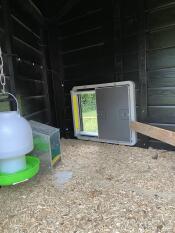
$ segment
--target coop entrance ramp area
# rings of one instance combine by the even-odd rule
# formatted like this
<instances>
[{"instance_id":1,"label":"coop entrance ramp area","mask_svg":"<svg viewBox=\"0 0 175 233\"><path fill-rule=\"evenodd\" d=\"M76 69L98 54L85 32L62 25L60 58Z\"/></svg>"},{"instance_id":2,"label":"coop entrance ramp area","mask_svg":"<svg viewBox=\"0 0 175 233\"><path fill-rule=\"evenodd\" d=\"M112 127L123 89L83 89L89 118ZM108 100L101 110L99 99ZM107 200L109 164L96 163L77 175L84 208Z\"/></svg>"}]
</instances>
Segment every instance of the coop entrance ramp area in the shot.
<instances>
[{"instance_id":1,"label":"coop entrance ramp area","mask_svg":"<svg viewBox=\"0 0 175 233\"><path fill-rule=\"evenodd\" d=\"M112 83L91 85L81 86L77 86L72 89L71 94L72 104L72 108L74 123L74 135L79 139L89 140L103 142L128 145L135 145L137 141L137 136L135 131L130 128L130 122L136 121L136 115L135 92L135 87L134 83L130 81L124 82L116 82Z\"/></svg>"}]
</instances>

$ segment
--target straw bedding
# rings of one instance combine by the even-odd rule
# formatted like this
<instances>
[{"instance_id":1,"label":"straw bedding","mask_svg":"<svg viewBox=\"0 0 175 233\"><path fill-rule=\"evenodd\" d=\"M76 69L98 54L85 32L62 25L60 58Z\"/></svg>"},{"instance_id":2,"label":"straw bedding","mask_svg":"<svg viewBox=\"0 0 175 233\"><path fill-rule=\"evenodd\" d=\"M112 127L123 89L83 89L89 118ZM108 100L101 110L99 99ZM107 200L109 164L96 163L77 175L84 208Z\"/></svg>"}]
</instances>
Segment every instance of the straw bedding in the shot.
<instances>
[{"instance_id":1,"label":"straw bedding","mask_svg":"<svg viewBox=\"0 0 175 233\"><path fill-rule=\"evenodd\" d=\"M62 161L50 172L44 171L29 182L24 183L11 187L5 187L0 189L0 233L107 233L143 233L159 233L157 232L175 233L175 152L159 151L151 148L147 150L140 148L81 141L75 140L62 140Z\"/></svg>"}]
</instances>

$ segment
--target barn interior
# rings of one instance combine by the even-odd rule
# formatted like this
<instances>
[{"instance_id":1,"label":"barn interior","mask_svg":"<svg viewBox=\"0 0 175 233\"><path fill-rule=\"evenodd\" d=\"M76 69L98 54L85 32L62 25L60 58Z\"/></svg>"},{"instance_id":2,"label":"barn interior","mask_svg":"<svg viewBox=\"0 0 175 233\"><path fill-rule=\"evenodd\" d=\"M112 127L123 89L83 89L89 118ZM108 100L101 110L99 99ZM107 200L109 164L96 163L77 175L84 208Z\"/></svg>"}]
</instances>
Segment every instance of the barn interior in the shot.
<instances>
[{"instance_id":1,"label":"barn interior","mask_svg":"<svg viewBox=\"0 0 175 233\"><path fill-rule=\"evenodd\" d=\"M112 233L137 232L175 232L174 215L175 184L174 147L146 136L139 134L137 146L133 147L82 141L75 139L70 90L76 86L127 81L133 81L136 86L136 108L138 121L175 132L175 1L171 0L110 0L106 1L94 0L85 1L73 0L48 1L34 0L0 0L0 45L2 49L7 90L17 97L21 114L28 120L34 120L60 129L62 148L62 160L53 171L42 172L31 181L14 186L0 188L0 232L4 233L19 232L52 232L73 233L108 232ZM0 111L16 110L16 106L13 100L7 96L0 99ZM60 172L65 172L63 182L59 180Z\"/></svg>"}]
</instances>

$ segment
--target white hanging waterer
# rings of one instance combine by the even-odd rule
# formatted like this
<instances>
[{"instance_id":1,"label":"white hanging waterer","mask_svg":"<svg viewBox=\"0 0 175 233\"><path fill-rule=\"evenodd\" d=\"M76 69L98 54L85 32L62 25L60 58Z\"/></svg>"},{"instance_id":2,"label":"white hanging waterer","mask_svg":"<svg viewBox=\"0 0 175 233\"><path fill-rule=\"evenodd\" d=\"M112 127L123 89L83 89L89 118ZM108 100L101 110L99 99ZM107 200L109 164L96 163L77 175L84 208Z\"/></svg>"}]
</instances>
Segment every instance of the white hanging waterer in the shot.
<instances>
[{"instance_id":1,"label":"white hanging waterer","mask_svg":"<svg viewBox=\"0 0 175 233\"><path fill-rule=\"evenodd\" d=\"M32 130L29 124L24 118L20 116L18 110L16 111L0 112L0 173L13 173L26 169L26 160L25 155L33 150L33 141ZM5 93L11 95L16 101L17 102L16 98L11 94L9 93ZM17 105L17 110L18 108L18 103Z\"/></svg>"},{"instance_id":2,"label":"white hanging waterer","mask_svg":"<svg viewBox=\"0 0 175 233\"><path fill-rule=\"evenodd\" d=\"M10 174L18 172L26 169L26 159L25 155L33 150L33 141L32 130L29 123L21 116L20 117L18 106L18 102L15 96L10 93L6 92L5 91L5 76L3 70L3 65L2 52L0 47L0 82L3 88L1 93L0 94L1 95L9 95L13 97L16 102L17 106L17 111L12 111L0 112L0 173L5 174Z\"/></svg>"}]
</instances>

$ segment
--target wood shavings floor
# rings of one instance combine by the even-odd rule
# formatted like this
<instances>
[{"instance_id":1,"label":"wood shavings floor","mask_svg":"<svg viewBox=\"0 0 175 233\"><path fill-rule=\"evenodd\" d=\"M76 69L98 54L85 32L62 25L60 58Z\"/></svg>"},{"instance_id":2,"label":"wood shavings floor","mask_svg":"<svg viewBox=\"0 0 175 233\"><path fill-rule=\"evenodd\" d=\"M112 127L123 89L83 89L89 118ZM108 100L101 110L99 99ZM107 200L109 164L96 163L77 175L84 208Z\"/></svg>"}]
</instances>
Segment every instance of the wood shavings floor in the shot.
<instances>
[{"instance_id":1,"label":"wood shavings floor","mask_svg":"<svg viewBox=\"0 0 175 233\"><path fill-rule=\"evenodd\" d=\"M62 162L56 167L52 173L45 173L39 175L29 182L10 187L0 188L0 233L89 233L142 233L175 232L175 153L150 149L133 148L122 146L74 140L62 140Z\"/></svg>"}]
</instances>

